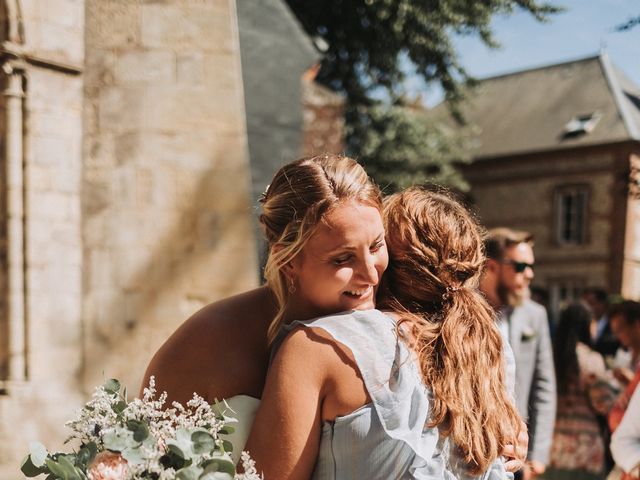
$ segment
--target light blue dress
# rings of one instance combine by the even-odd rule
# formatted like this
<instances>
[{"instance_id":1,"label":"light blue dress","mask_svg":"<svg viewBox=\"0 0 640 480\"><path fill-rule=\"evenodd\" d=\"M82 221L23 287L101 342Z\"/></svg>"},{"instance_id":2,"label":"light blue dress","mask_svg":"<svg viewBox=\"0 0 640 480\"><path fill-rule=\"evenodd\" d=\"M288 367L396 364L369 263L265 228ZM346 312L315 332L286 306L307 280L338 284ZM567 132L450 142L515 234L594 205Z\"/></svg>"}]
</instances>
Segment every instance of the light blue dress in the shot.
<instances>
[{"instance_id":1,"label":"light blue dress","mask_svg":"<svg viewBox=\"0 0 640 480\"><path fill-rule=\"evenodd\" d=\"M319 454L312 479L323 480L460 479L480 478L489 480L512 479L513 475L505 471L503 459L496 460L485 474L478 476L469 475L448 438L440 436L438 428L427 428L431 393L424 385L415 356L397 336L395 320L376 310L353 311L307 321L296 321L285 327L282 336L300 325L323 329L352 352L372 401L348 415L336 418L334 422L323 422Z\"/></svg>"}]
</instances>

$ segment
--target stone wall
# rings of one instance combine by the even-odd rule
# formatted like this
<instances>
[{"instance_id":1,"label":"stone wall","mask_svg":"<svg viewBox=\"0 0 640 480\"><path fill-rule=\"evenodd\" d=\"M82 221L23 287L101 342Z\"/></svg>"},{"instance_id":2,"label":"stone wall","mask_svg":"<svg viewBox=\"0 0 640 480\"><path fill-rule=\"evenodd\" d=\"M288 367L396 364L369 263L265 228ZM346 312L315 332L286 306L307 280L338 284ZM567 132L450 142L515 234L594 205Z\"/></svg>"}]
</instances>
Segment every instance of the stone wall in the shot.
<instances>
[{"instance_id":1,"label":"stone wall","mask_svg":"<svg viewBox=\"0 0 640 480\"><path fill-rule=\"evenodd\" d=\"M465 174L471 185L471 195L481 222L488 228L503 226L530 231L535 235L536 264L534 286L552 290L558 285L574 285L578 287L597 286L609 289L613 292L619 291L622 281L616 270L621 261L615 253L623 247L616 233L618 228L614 213L621 208L625 212L624 193L619 187L619 157L625 154L614 147L594 147L594 148L510 158L477 161L465 168ZM589 191L587 231L587 242L581 245L559 245L555 239L554 195L558 188L567 185L586 185ZM554 308L561 306L556 298Z\"/></svg>"},{"instance_id":2,"label":"stone wall","mask_svg":"<svg viewBox=\"0 0 640 480\"><path fill-rule=\"evenodd\" d=\"M16 227L11 218L18 216L21 227L9 234L9 258L22 258L24 264L9 266L16 273L9 297L14 303L10 336L15 340L17 334L24 333L24 345L14 344L9 379L0 398L0 479L21 478L18 469L30 440L41 439L51 446L60 445L66 434L62 427L81 400L80 374L82 365L81 334L81 243L80 198L82 114L83 94L81 70L84 59L84 2L77 0L13 0L3 2L7 41L4 65L12 68L10 75L5 69L3 81L5 88L13 82L14 94L5 93L2 125L3 167L7 168L13 156L23 165L22 178L3 179L3 194L21 188L24 203L19 207L10 207L8 220L3 210L3 234ZM19 109L12 109L7 103L16 101Z\"/></svg>"},{"instance_id":3,"label":"stone wall","mask_svg":"<svg viewBox=\"0 0 640 480\"><path fill-rule=\"evenodd\" d=\"M622 271L622 285L621 292L624 297L636 300L640 300L640 198L637 187L631 190L635 193L630 197L628 202L625 221L626 225L626 229L624 237L624 261ZM637 172L640 165L640 148L631 154L630 159L630 166Z\"/></svg>"},{"instance_id":4,"label":"stone wall","mask_svg":"<svg viewBox=\"0 0 640 480\"><path fill-rule=\"evenodd\" d=\"M250 219L250 182L237 25L234 0L176 0L164 2L128 0L87 0L83 198L84 277L83 282L83 316L85 320L85 384L99 384L103 375L119 377L136 392L146 365L154 351L184 319L207 303L257 285L258 277Z\"/></svg>"}]
</instances>

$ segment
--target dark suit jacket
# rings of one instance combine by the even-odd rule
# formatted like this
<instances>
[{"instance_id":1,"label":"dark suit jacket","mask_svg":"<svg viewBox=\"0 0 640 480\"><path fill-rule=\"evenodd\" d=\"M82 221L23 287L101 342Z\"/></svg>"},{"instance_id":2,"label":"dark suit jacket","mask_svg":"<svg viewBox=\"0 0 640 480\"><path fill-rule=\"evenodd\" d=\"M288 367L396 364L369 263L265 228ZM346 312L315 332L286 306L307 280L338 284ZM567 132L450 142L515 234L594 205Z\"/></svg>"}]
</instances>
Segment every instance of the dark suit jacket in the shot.
<instances>
[{"instance_id":1,"label":"dark suit jacket","mask_svg":"<svg viewBox=\"0 0 640 480\"><path fill-rule=\"evenodd\" d=\"M556 412L556 384L552 350L546 310L535 302L528 300L521 305L505 312L509 326L509 340L516 359L516 383L515 387L516 401L519 412L527 421L529 429L529 459L548 464Z\"/></svg>"},{"instance_id":2,"label":"dark suit jacket","mask_svg":"<svg viewBox=\"0 0 640 480\"><path fill-rule=\"evenodd\" d=\"M606 325L604 329L600 335L596 340L593 346L594 350L598 352L604 356L615 356L616 353L620 345L617 339L613 335L611 329L610 322L607 316L607 321Z\"/></svg>"}]
</instances>

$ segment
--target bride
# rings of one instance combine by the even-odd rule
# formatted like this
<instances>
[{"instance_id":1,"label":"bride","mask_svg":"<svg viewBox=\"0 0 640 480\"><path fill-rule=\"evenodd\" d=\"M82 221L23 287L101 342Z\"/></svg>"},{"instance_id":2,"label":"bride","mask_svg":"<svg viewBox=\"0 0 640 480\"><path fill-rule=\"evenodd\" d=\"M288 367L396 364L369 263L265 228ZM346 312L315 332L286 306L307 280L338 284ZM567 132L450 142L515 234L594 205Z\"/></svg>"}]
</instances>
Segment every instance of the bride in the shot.
<instances>
[{"instance_id":1,"label":"bride","mask_svg":"<svg viewBox=\"0 0 640 480\"><path fill-rule=\"evenodd\" d=\"M270 256L265 269L267 285L208 305L184 322L154 355L146 371L143 386L147 385L150 376L154 375L158 391L167 391L169 402L178 401L184 404L196 392L210 402L225 399L240 421L236 433L236 458L245 440L262 393L269 361L269 342L281 324L342 311L370 309L375 306L375 293L388 261L381 216L382 200L380 191L357 162L342 156L325 155L295 161L284 166L277 172L261 201L263 210L260 220L270 248ZM316 231L323 223L324 214L329 208L340 217L340 223L329 231ZM289 261L291 271L302 271L302 262L311 266L293 284L278 266ZM319 254L311 259L299 254L307 244L320 246Z\"/></svg>"}]
</instances>

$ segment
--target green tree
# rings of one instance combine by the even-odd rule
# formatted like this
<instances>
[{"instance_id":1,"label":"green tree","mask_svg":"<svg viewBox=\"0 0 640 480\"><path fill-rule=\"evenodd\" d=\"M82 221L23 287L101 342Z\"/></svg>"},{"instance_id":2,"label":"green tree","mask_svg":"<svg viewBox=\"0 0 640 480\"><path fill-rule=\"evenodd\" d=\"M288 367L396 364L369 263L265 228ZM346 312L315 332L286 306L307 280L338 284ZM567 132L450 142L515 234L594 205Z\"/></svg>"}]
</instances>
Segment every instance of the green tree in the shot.
<instances>
[{"instance_id":1,"label":"green tree","mask_svg":"<svg viewBox=\"0 0 640 480\"><path fill-rule=\"evenodd\" d=\"M541 22L560 9L549 4L528 0L286 0L290 7L308 33L325 52L318 80L346 96L345 114L348 152L361 160L380 184L388 186L390 190L429 179L447 183L457 187L464 187L464 181L451 163L461 158L461 141L453 130L446 130L424 122L424 118L413 110L404 108L406 96L404 82L408 75L419 75L427 84L435 82L441 86L454 118L463 123L459 108L465 97L465 88L474 83L460 63L452 41L454 35L478 35L490 48L498 46L492 35L491 20L495 15L512 13L517 9L526 10Z\"/></svg>"},{"instance_id":2,"label":"green tree","mask_svg":"<svg viewBox=\"0 0 640 480\"><path fill-rule=\"evenodd\" d=\"M616 31L621 32L627 31L639 25L640 25L640 14L639 16L630 18L626 21L616 26L615 29Z\"/></svg>"}]
</instances>

